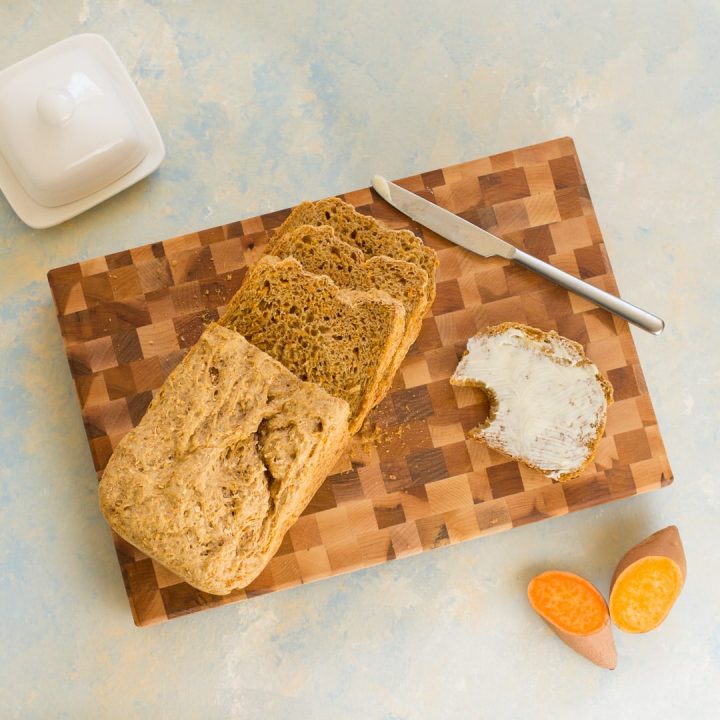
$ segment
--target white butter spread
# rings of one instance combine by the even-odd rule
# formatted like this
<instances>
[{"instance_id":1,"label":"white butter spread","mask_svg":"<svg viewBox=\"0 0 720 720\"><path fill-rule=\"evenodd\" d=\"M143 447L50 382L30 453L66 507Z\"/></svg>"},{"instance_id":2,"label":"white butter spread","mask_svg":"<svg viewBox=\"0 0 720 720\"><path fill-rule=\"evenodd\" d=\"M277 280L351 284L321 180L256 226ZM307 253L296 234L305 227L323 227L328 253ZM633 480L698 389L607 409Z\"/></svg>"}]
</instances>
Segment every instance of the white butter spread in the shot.
<instances>
[{"instance_id":1,"label":"white butter spread","mask_svg":"<svg viewBox=\"0 0 720 720\"><path fill-rule=\"evenodd\" d=\"M467 352L458 366L450 382L457 385L482 384L495 400L495 415L489 424L475 432L476 436L502 452L522 459L542 470L549 478L556 479L581 467L593 451L599 428L604 422L607 408L607 399L600 380L597 367L557 335L546 335L544 339L533 338L514 326L497 334L475 336L468 341Z\"/></svg>"}]
</instances>

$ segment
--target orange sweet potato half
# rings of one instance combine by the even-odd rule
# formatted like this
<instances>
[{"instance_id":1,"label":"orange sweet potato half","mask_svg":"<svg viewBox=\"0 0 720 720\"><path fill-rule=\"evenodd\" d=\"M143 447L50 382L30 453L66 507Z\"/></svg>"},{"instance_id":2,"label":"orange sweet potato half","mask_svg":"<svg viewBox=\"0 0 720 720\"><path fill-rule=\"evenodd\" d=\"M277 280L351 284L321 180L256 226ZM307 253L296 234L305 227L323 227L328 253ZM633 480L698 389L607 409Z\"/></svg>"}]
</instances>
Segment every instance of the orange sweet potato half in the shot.
<instances>
[{"instance_id":1,"label":"orange sweet potato half","mask_svg":"<svg viewBox=\"0 0 720 720\"><path fill-rule=\"evenodd\" d=\"M686 577L686 563L682 543L677 527L673 525L657 532L629 550L617 566L611 585L609 609L614 623L621 630L631 633L642 633L650 631L660 625L668 614L680 593Z\"/></svg>"},{"instance_id":2,"label":"orange sweet potato half","mask_svg":"<svg viewBox=\"0 0 720 720\"><path fill-rule=\"evenodd\" d=\"M547 571L533 578L528 585L528 596L531 606L550 626L560 639L574 650L601 667L614 670L617 662L617 655L610 622L610 618L607 605L602 595L590 582L575 574L562 571Z\"/></svg>"}]
</instances>

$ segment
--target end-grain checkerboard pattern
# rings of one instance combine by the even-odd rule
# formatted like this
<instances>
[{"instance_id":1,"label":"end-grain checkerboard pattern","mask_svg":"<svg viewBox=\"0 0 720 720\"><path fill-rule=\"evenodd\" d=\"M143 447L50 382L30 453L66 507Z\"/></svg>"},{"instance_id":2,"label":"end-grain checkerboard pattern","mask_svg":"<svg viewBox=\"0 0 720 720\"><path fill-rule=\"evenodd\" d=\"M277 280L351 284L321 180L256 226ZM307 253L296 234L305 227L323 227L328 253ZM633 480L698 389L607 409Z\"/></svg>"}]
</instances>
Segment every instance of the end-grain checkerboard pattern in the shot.
<instances>
[{"instance_id":1,"label":"end-grain checkerboard pattern","mask_svg":"<svg viewBox=\"0 0 720 720\"><path fill-rule=\"evenodd\" d=\"M135 622L144 625L413 554L669 485L672 477L628 325L578 297L503 259L482 259L413 224L366 188L341 197L394 228L410 227L438 252L437 298L417 340L396 377L391 391L370 417L375 442L357 442L316 495L263 573L248 587L223 598L195 590L117 536L115 542ZM239 287L247 266L259 257L268 238L289 212L284 210L51 270L49 280L96 470L100 474L119 439L139 421L160 384ZM553 330L579 342L615 387L615 402L609 409L607 429L594 461L579 478L560 485L466 437L467 431L483 420L488 409L483 394L474 389L452 387L448 381L469 337L488 325L511 320ZM565 138L410 177L400 184L539 257L610 292L618 292L573 142Z\"/></svg>"}]
</instances>

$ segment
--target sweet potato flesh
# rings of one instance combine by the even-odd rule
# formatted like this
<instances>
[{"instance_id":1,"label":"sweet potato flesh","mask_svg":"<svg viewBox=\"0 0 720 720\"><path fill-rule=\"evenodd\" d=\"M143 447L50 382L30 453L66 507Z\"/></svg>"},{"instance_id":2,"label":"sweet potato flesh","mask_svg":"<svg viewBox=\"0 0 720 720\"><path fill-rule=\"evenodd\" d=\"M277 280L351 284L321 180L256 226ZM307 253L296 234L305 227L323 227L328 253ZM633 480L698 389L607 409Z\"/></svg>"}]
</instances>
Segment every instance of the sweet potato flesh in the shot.
<instances>
[{"instance_id":1,"label":"sweet potato flesh","mask_svg":"<svg viewBox=\"0 0 720 720\"><path fill-rule=\"evenodd\" d=\"M681 570L675 562L668 557L648 556L633 563L622 572L616 581L610 597L610 613L617 627L627 632L642 633L654 629L664 620L680 592L683 582Z\"/></svg>"},{"instance_id":2,"label":"sweet potato flesh","mask_svg":"<svg viewBox=\"0 0 720 720\"><path fill-rule=\"evenodd\" d=\"M576 635L589 635L601 630L608 617L607 607L603 598L593 585L584 579L571 573L550 570L536 577L529 583L528 594L531 605L543 618L561 630Z\"/></svg>"}]
</instances>

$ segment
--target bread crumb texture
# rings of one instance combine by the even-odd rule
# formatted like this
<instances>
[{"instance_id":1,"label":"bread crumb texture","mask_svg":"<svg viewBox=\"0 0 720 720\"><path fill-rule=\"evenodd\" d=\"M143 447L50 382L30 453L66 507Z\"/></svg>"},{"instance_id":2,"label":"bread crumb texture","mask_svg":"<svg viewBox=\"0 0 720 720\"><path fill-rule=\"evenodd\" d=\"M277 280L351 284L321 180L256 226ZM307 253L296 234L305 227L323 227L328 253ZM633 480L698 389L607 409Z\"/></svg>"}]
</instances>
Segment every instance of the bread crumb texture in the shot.
<instances>
[{"instance_id":1,"label":"bread crumb texture","mask_svg":"<svg viewBox=\"0 0 720 720\"><path fill-rule=\"evenodd\" d=\"M376 290L383 291L403 305L405 311L404 332L394 351L389 365L380 383L372 404L380 402L391 386L394 376L420 331L423 317L429 306L430 291L427 271L419 265L405 260L395 259L384 254L368 256L360 249L345 241L352 239L348 230L341 236L330 226L301 225L281 235L277 234L269 244L267 254L281 258L294 257L308 272L329 277L338 287L367 291ZM385 251L391 253L394 246L386 241ZM391 233L400 231L386 230L386 236L392 237Z\"/></svg>"},{"instance_id":2,"label":"bread crumb texture","mask_svg":"<svg viewBox=\"0 0 720 720\"><path fill-rule=\"evenodd\" d=\"M404 331L405 312L402 304L379 290L357 291L340 288L328 277L307 272L293 256L282 260L266 254L251 268L219 323L240 333L250 342L280 362L300 379L318 384L331 394L348 402L351 411L350 430L356 432L374 403L380 384L384 378Z\"/></svg>"}]
</instances>

